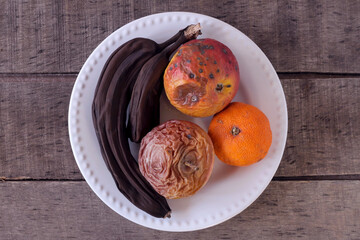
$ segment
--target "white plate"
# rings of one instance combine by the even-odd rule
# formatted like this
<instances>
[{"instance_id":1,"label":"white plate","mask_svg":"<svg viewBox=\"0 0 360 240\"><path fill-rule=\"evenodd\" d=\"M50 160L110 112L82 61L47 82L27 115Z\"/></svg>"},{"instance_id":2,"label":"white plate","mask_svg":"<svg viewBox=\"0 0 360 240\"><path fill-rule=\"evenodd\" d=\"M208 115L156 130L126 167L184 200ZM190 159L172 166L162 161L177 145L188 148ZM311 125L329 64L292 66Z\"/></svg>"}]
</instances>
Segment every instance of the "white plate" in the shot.
<instances>
[{"instance_id":1,"label":"white plate","mask_svg":"<svg viewBox=\"0 0 360 240\"><path fill-rule=\"evenodd\" d=\"M285 145L287 133L287 107L282 87L276 72L263 52L245 35L233 27L217 19L203 15L184 12L169 12L148 16L134 21L118 29L103 41L93 52L86 61L77 78L72 92L69 109L69 132L72 149L77 163L82 174L91 188L103 202L120 215L138 224L155 229L169 231L189 231L201 229L216 225L238 214L255 201L268 185L275 173L281 160ZM103 66L110 55L118 46L135 37L147 37L158 42L162 42L186 26L197 22L201 24L203 33L199 38L213 38L227 45L234 52L239 64L241 81L238 93L233 101L241 101L256 106L266 114L270 121L273 137L273 142L266 158L255 164L248 167L231 167L215 159L214 171L208 183L198 192L193 196L187 198L168 201L172 211L172 217L168 219L158 219L150 216L130 203L118 190L102 158L92 122L91 111L91 106L96 85ZM211 118L192 118L182 115L169 104L166 97L162 97L161 110L161 122L170 119L185 119L193 121L206 130Z\"/></svg>"}]
</instances>

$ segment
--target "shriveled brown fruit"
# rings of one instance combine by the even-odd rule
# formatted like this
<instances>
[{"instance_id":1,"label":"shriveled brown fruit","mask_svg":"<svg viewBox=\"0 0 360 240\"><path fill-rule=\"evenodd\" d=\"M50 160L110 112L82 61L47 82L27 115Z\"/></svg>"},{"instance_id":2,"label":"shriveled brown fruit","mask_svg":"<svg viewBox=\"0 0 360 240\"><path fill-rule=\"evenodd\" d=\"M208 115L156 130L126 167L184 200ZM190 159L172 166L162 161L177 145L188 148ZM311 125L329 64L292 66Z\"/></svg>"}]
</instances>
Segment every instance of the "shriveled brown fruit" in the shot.
<instances>
[{"instance_id":1,"label":"shriveled brown fruit","mask_svg":"<svg viewBox=\"0 0 360 240\"><path fill-rule=\"evenodd\" d=\"M176 120L170 120L156 127L142 139L139 155L139 167L142 174L157 192L166 198L171 199L181 198L190 196L197 192L202 187L206 184L212 172L214 161L214 149L210 138L206 132L197 125L191 122Z\"/></svg>"}]
</instances>

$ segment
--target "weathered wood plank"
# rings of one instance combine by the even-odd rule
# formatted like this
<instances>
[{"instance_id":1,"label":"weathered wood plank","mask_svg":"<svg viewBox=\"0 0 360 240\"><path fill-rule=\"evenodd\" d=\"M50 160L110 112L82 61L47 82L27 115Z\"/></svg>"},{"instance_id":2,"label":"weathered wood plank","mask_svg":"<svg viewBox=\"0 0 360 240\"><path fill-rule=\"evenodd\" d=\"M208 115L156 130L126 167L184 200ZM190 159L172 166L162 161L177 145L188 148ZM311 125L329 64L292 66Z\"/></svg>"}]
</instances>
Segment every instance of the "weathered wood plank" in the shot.
<instances>
[{"instance_id":1,"label":"weathered wood plank","mask_svg":"<svg viewBox=\"0 0 360 240\"><path fill-rule=\"evenodd\" d=\"M129 221L115 213L98 199L85 182L43 182L5 182L0 184L0 234L2 240L19 239L118 239L273 239L279 240L300 238L307 239L360 239L359 223L360 213L360 181L354 181L272 182L256 202L239 215L217 226L200 231L181 233L171 233L158 231L145 228Z\"/></svg>"},{"instance_id":2,"label":"weathered wood plank","mask_svg":"<svg viewBox=\"0 0 360 240\"><path fill-rule=\"evenodd\" d=\"M153 13L168 11L194 11L215 17L232 25L250 37L267 55L277 71L284 72L354 72L359 73L360 33L359 29L360 23L360 2L354 1L328 1L324 0L316 1L241 1L209 1L205 0L195 1L172 1L165 3L159 0L151 4L143 4L147 1L135 1L135 7L140 11L135 11L135 19Z\"/></svg>"},{"instance_id":3,"label":"weathered wood plank","mask_svg":"<svg viewBox=\"0 0 360 240\"><path fill-rule=\"evenodd\" d=\"M65 178L67 179L82 178L76 165L71 151L68 134L67 114L70 96L75 77L73 76L47 76L23 77L8 77L0 78L0 177L17 178Z\"/></svg>"},{"instance_id":4,"label":"weathered wood plank","mask_svg":"<svg viewBox=\"0 0 360 240\"><path fill-rule=\"evenodd\" d=\"M0 76L0 177L13 178L58 179L82 179L74 160L68 139L67 118L68 105L75 75L64 76L60 75L44 76ZM287 145L283 158L276 176L344 175L349 174L360 174L360 150L358 146L360 141L360 78L305 79L283 79L282 82L287 100L289 115L289 127Z\"/></svg>"},{"instance_id":5,"label":"weathered wood plank","mask_svg":"<svg viewBox=\"0 0 360 240\"><path fill-rule=\"evenodd\" d=\"M360 113L360 78L353 78L343 79L333 78L331 79L283 79L282 82L288 105L288 136L287 143L283 159L276 176L323 175L360 174L360 123L359 119Z\"/></svg>"},{"instance_id":6,"label":"weathered wood plank","mask_svg":"<svg viewBox=\"0 0 360 240\"><path fill-rule=\"evenodd\" d=\"M130 21L146 15L166 11L194 11L215 17L231 24L253 39L267 55L274 65L276 70L282 72L317 72L360 73L360 13L360 1L338 1L334 0L302 1L226 1L208 0L190 1L183 0L173 1L103 1L96 0L88 1L12 1L0 0L0 25L0 72L4 73L13 72L31 73L56 72L78 72L88 56L101 41L112 32Z\"/></svg>"},{"instance_id":7,"label":"weathered wood plank","mask_svg":"<svg viewBox=\"0 0 360 240\"><path fill-rule=\"evenodd\" d=\"M1 48L0 63L0 72L9 73L15 73L20 72L31 73L35 72L39 73L50 72L54 73L65 72L78 72L86 59L97 45L107 36L116 29L128 22L134 19L132 1L66 1L43 1L39 0L33 1L11 1L1 0L0 3L0 22L1 26L0 33L0 44Z\"/></svg>"}]
</instances>

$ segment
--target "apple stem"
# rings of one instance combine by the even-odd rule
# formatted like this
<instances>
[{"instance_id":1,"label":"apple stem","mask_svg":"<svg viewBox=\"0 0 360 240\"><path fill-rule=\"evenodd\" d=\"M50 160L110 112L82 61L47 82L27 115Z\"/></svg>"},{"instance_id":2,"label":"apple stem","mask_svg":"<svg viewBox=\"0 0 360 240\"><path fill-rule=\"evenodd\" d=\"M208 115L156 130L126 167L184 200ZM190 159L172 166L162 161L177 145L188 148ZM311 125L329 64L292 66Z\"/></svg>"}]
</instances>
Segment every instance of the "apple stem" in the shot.
<instances>
[{"instance_id":1,"label":"apple stem","mask_svg":"<svg viewBox=\"0 0 360 240\"><path fill-rule=\"evenodd\" d=\"M200 169L199 168L193 164L193 163L189 161L185 161L184 164L184 165L189 167L196 171Z\"/></svg>"},{"instance_id":2,"label":"apple stem","mask_svg":"<svg viewBox=\"0 0 360 240\"><path fill-rule=\"evenodd\" d=\"M222 83L218 83L216 87L216 91L221 92L223 88L223 84Z\"/></svg>"}]
</instances>

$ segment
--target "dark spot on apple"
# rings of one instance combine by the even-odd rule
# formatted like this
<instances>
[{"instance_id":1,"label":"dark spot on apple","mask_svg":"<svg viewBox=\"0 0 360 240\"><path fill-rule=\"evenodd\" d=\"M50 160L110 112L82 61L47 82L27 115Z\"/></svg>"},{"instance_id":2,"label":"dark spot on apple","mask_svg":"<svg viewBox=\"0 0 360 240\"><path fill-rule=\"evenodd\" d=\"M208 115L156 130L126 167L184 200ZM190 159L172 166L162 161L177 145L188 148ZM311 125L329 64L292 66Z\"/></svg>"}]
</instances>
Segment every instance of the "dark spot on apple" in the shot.
<instances>
[{"instance_id":1,"label":"dark spot on apple","mask_svg":"<svg viewBox=\"0 0 360 240\"><path fill-rule=\"evenodd\" d=\"M210 72L209 76L212 80L214 77L215 76L211 73Z\"/></svg>"},{"instance_id":2,"label":"dark spot on apple","mask_svg":"<svg viewBox=\"0 0 360 240\"><path fill-rule=\"evenodd\" d=\"M205 54L205 50L214 49L213 45L205 45L207 44L203 45L203 43L200 47L199 45L199 50L203 56L204 52Z\"/></svg>"},{"instance_id":3,"label":"dark spot on apple","mask_svg":"<svg viewBox=\"0 0 360 240\"><path fill-rule=\"evenodd\" d=\"M217 62L218 61L214 60L214 64L217 64Z\"/></svg>"},{"instance_id":4,"label":"dark spot on apple","mask_svg":"<svg viewBox=\"0 0 360 240\"><path fill-rule=\"evenodd\" d=\"M218 73L221 71L218 69L215 71Z\"/></svg>"},{"instance_id":5,"label":"dark spot on apple","mask_svg":"<svg viewBox=\"0 0 360 240\"><path fill-rule=\"evenodd\" d=\"M227 50L224 48L221 50L226 54L227 54Z\"/></svg>"},{"instance_id":6,"label":"dark spot on apple","mask_svg":"<svg viewBox=\"0 0 360 240\"><path fill-rule=\"evenodd\" d=\"M218 83L215 89L216 91L221 92L223 88L223 84L222 83Z\"/></svg>"},{"instance_id":7,"label":"dark spot on apple","mask_svg":"<svg viewBox=\"0 0 360 240\"><path fill-rule=\"evenodd\" d=\"M190 63L191 63L191 59L190 61L189 59L185 62Z\"/></svg>"},{"instance_id":8,"label":"dark spot on apple","mask_svg":"<svg viewBox=\"0 0 360 240\"><path fill-rule=\"evenodd\" d=\"M187 137L189 139L193 138L192 137L191 134L188 134Z\"/></svg>"},{"instance_id":9,"label":"dark spot on apple","mask_svg":"<svg viewBox=\"0 0 360 240\"><path fill-rule=\"evenodd\" d=\"M170 67L169 69L172 70L174 68Z\"/></svg>"},{"instance_id":10,"label":"dark spot on apple","mask_svg":"<svg viewBox=\"0 0 360 240\"><path fill-rule=\"evenodd\" d=\"M229 84L225 86L228 88L230 88L232 86Z\"/></svg>"},{"instance_id":11,"label":"dark spot on apple","mask_svg":"<svg viewBox=\"0 0 360 240\"><path fill-rule=\"evenodd\" d=\"M174 65L175 69L177 67L177 63L175 63Z\"/></svg>"},{"instance_id":12,"label":"dark spot on apple","mask_svg":"<svg viewBox=\"0 0 360 240\"><path fill-rule=\"evenodd\" d=\"M199 69L199 72L202 73L204 71L201 69Z\"/></svg>"},{"instance_id":13,"label":"dark spot on apple","mask_svg":"<svg viewBox=\"0 0 360 240\"><path fill-rule=\"evenodd\" d=\"M190 78L194 78L195 77L193 73L190 73L189 76Z\"/></svg>"},{"instance_id":14,"label":"dark spot on apple","mask_svg":"<svg viewBox=\"0 0 360 240\"><path fill-rule=\"evenodd\" d=\"M199 62L199 65L203 65L203 62Z\"/></svg>"}]
</instances>

